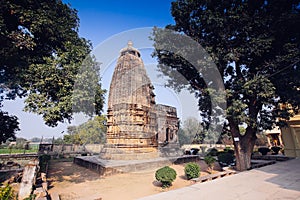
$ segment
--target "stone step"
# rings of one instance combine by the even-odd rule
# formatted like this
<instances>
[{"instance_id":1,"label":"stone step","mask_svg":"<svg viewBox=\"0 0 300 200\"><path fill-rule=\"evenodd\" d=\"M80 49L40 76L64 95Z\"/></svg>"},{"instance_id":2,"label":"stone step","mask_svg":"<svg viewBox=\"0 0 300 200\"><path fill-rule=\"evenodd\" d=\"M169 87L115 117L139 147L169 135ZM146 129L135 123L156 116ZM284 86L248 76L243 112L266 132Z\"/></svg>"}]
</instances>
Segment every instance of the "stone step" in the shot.
<instances>
[{"instance_id":1,"label":"stone step","mask_svg":"<svg viewBox=\"0 0 300 200\"><path fill-rule=\"evenodd\" d=\"M55 192L54 192L50 194L51 200L60 200L59 194Z\"/></svg>"},{"instance_id":2,"label":"stone step","mask_svg":"<svg viewBox=\"0 0 300 200\"><path fill-rule=\"evenodd\" d=\"M199 182L201 183L202 182L210 181L215 179L224 177L225 176L236 174L236 172L231 170L227 170L229 171L218 172L220 173L210 174L205 176L201 176L197 178L192 179L192 181Z\"/></svg>"}]
</instances>

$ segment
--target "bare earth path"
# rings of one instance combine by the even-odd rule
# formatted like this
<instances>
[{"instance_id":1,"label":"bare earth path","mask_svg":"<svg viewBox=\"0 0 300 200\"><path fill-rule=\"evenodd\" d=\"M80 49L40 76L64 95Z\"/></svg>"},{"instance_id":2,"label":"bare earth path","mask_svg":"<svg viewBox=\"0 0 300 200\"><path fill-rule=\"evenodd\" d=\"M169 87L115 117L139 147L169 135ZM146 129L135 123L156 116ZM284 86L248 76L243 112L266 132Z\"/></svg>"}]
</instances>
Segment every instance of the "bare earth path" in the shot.
<instances>
[{"instance_id":1,"label":"bare earth path","mask_svg":"<svg viewBox=\"0 0 300 200\"><path fill-rule=\"evenodd\" d=\"M140 198L146 196L180 188L193 184L193 182L186 179L184 173L184 165L172 165L171 167L175 169L177 173L177 177L170 189L163 190L155 179L155 170L131 173L121 174L100 178L98 174L87 169L72 163L73 162L59 162L54 160L50 163L48 176L50 183L49 193L58 193L62 200L94 200L98 199L107 200L130 200ZM199 162L201 169L201 176L206 175L205 171L207 167L203 161ZM218 169L218 165L214 168Z\"/></svg>"}]
</instances>

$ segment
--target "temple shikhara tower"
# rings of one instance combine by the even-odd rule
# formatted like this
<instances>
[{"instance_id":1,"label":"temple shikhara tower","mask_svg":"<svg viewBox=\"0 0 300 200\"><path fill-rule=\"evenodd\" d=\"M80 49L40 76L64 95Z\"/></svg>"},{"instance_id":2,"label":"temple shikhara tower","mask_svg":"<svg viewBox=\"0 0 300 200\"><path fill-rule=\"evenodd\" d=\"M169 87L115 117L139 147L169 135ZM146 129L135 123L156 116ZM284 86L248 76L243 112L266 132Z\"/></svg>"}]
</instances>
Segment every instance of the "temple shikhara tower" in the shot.
<instances>
[{"instance_id":1,"label":"temple shikhara tower","mask_svg":"<svg viewBox=\"0 0 300 200\"><path fill-rule=\"evenodd\" d=\"M155 158L161 156L174 156L178 154L179 145L177 133L178 129L178 121L176 108L160 104L156 104L155 99L154 88L148 76L139 51L132 46L132 42L128 42L128 46L122 49L115 68L110 86L108 103L107 118L107 142L100 154L100 159L117 160L138 160Z\"/></svg>"}]
</instances>

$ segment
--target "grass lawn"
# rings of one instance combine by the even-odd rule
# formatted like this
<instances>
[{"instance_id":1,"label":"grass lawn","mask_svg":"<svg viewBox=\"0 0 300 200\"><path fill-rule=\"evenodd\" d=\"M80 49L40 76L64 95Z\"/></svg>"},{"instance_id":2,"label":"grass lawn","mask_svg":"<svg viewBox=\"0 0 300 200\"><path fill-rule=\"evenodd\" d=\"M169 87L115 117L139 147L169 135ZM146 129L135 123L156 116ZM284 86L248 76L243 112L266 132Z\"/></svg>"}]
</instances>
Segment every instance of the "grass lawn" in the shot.
<instances>
[{"instance_id":1,"label":"grass lawn","mask_svg":"<svg viewBox=\"0 0 300 200\"><path fill-rule=\"evenodd\" d=\"M4 148L0 149L0 154L11 154L9 153L14 154L19 154L24 153L24 149L11 149ZM25 153L36 153L37 151L37 149L32 149L28 150L25 150Z\"/></svg>"}]
</instances>

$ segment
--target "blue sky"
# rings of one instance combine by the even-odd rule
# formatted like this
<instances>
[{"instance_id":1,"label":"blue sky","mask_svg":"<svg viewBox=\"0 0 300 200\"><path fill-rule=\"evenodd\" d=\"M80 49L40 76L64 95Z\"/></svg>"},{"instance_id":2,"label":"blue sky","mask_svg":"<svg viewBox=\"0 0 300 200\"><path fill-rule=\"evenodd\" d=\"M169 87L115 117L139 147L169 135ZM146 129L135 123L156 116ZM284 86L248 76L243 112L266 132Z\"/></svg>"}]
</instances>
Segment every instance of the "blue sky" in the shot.
<instances>
[{"instance_id":1,"label":"blue sky","mask_svg":"<svg viewBox=\"0 0 300 200\"><path fill-rule=\"evenodd\" d=\"M72 7L78 10L78 15L80 19L80 35L92 41L93 46L95 47L104 40L115 34L128 30L136 28L157 26L162 27L174 23L173 19L170 13L171 0L145 0L141 1L136 0L128 1L115 0L113 1L105 0L101 1L97 0L86 1L82 0L65 0L66 3L70 3Z\"/></svg>"},{"instance_id":2,"label":"blue sky","mask_svg":"<svg viewBox=\"0 0 300 200\"><path fill-rule=\"evenodd\" d=\"M171 0L152 0L136 1L138 0L126 1L117 0L111 1L107 0L103 1L99 1L93 0L89 1L79 0L64 0L63 2L71 4L71 7L77 9L80 22L79 33L81 37L83 37L91 41L94 48L99 47L104 42L125 31L140 28L157 26L158 27L163 27L174 22L170 14ZM5 102L4 110L8 111L11 114L17 115L19 119L21 131L18 132L17 137L23 137L27 138L38 137L57 137L62 136L62 132L66 133L66 127L71 124L65 123L60 123L57 127L53 128L47 127L44 123L41 117L31 113L26 113L22 111L24 105L23 100L19 99L18 100ZM183 105L178 105L182 102L190 102L190 97L187 97L187 94L180 97L171 90L163 87L161 80L152 80L156 79L155 66L155 60L150 57L151 49L145 49L141 51L145 66L152 81L156 83L156 90L155 92L157 96L156 100L161 101L157 103L169 104L177 107L179 116L182 114L182 107L188 107ZM114 62L117 58L117 55L105 72L105 74L101 74L104 87L108 89L112 72L114 67ZM82 116L76 116L71 125L75 125L83 123ZM125 46L127 42L123 41L120 45ZM188 109L184 109L185 112L190 112ZM128 38L128 40L133 40L136 38ZM181 97L181 101L177 99Z\"/></svg>"}]
</instances>

